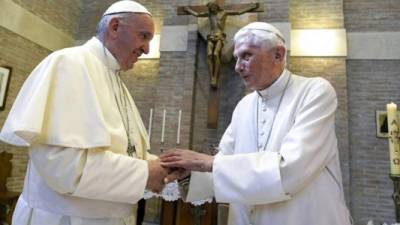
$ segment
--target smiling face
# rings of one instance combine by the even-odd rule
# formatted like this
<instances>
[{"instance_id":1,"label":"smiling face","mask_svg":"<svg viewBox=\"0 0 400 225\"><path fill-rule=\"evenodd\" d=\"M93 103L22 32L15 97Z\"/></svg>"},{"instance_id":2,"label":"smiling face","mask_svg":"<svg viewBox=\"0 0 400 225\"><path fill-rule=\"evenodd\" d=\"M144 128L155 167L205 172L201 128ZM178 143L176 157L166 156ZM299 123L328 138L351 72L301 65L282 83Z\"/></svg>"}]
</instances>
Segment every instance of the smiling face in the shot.
<instances>
[{"instance_id":1,"label":"smiling face","mask_svg":"<svg viewBox=\"0 0 400 225\"><path fill-rule=\"evenodd\" d=\"M108 47L110 51L114 56L117 60L121 68L121 70L125 71L133 68L134 63L136 63L141 54L145 53L146 55L149 51L149 46L150 42L153 37L154 33L154 24L152 19L150 15L142 13L143 14L133 14L129 16L121 18L112 18L110 22L108 27L110 35L110 40L108 43Z\"/></svg>"},{"instance_id":2,"label":"smiling face","mask_svg":"<svg viewBox=\"0 0 400 225\"><path fill-rule=\"evenodd\" d=\"M281 74L284 68L284 61L283 59L285 50L279 46L271 47L264 44L258 43L248 36L242 38L234 44L234 56L236 59L235 71L239 73L247 88L251 90L261 90L270 86Z\"/></svg>"}]
</instances>

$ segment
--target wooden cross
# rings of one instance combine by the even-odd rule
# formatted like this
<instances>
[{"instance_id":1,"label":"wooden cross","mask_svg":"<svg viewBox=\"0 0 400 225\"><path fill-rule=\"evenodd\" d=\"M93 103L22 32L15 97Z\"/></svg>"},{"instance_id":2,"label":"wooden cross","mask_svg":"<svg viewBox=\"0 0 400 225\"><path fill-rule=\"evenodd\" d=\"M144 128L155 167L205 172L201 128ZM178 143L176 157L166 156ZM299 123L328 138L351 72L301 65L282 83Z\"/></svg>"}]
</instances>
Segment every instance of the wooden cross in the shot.
<instances>
[{"instance_id":1,"label":"wooden cross","mask_svg":"<svg viewBox=\"0 0 400 225\"><path fill-rule=\"evenodd\" d=\"M208 115L207 128L217 128L219 99L219 92L218 88L219 84L219 76L221 60L221 54L226 35L224 32L225 24L227 16L240 15L249 12L263 12L263 7L258 3L237 4L227 5L223 5L224 1L222 0L215 1L211 1L205 5L189 6L181 6L177 8L177 15L192 15L198 17L208 17L210 24L210 33L207 37L207 57L208 69L210 77L210 94L208 102Z\"/></svg>"}]
</instances>

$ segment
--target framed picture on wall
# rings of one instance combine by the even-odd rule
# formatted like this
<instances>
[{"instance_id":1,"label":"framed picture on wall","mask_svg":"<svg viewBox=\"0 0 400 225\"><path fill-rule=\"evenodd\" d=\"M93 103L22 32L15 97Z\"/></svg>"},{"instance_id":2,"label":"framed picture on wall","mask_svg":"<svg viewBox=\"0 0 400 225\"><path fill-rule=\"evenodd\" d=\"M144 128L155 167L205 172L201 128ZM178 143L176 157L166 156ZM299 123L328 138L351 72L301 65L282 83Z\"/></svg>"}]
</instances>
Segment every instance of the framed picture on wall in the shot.
<instances>
[{"instance_id":1,"label":"framed picture on wall","mask_svg":"<svg viewBox=\"0 0 400 225\"><path fill-rule=\"evenodd\" d=\"M379 138L387 138L388 136L387 116L387 112L382 110L377 110L376 113L376 136Z\"/></svg>"},{"instance_id":2,"label":"framed picture on wall","mask_svg":"<svg viewBox=\"0 0 400 225\"><path fill-rule=\"evenodd\" d=\"M5 66L0 66L0 110L4 110L6 101L7 94L9 83L11 72L11 67Z\"/></svg>"},{"instance_id":3,"label":"framed picture on wall","mask_svg":"<svg viewBox=\"0 0 400 225\"><path fill-rule=\"evenodd\" d=\"M387 111L379 110L377 110L376 113L376 129L377 137L380 138L388 138L389 136L388 132L387 115ZM397 117L400 118L400 111L397 111Z\"/></svg>"}]
</instances>

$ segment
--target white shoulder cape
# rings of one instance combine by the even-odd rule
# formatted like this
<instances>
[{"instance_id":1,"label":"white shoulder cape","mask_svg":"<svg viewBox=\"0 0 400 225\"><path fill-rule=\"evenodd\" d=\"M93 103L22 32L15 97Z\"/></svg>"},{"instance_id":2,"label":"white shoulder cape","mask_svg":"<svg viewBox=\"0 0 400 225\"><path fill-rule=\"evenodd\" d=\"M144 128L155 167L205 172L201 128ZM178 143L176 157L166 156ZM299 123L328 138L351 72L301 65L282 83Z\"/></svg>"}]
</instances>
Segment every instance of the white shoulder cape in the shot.
<instances>
[{"instance_id":1,"label":"white shoulder cape","mask_svg":"<svg viewBox=\"0 0 400 225\"><path fill-rule=\"evenodd\" d=\"M0 139L10 144L21 146L29 146L34 142L45 144L69 147L81 148L112 147L114 152L126 152L127 138L111 85L109 77L118 66L116 60L103 46L99 40L93 38L82 46L64 49L53 53L46 58L37 66L24 83L17 97L0 134ZM133 105L133 116L136 121L134 140L140 158L146 158L143 154L149 148L148 137L138 111L131 98Z\"/></svg>"}]
</instances>

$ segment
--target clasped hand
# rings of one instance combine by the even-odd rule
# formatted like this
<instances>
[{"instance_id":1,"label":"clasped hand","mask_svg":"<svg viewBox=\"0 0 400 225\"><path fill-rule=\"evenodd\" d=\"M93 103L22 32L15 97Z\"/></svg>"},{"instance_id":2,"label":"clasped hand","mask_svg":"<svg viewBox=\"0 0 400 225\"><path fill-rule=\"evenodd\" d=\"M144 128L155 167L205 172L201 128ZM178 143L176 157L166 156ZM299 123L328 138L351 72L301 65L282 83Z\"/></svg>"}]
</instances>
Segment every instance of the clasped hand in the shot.
<instances>
[{"instance_id":1,"label":"clasped hand","mask_svg":"<svg viewBox=\"0 0 400 225\"><path fill-rule=\"evenodd\" d=\"M146 189L153 191L151 192L160 193L163 189L165 185L165 184L178 180L182 179L186 177L190 174L190 171L188 171L182 168L175 168L164 166L162 164L159 158L156 160L152 160L148 161L148 164L149 174L147 182Z\"/></svg>"},{"instance_id":2,"label":"clasped hand","mask_svg":"<svg viewBox=\"0 0 400 225\"><path fill-rule=\"evenodd\" d=\"M173 171L164 179L168 182L178 179L178 180L182 179L186 177L190 174L190 171L209 172L213 171L212 170L213 161L214 157L213 156L197 152L191 150L179 149L170 149L160 154L161 165L165 167L169 168Z\"/></svg>"},{"instance_id":3,"label":"clasped hand","mask_svg":"<svg viewBox=\"0 0 400 225\"><path fill-rule=\"evenodd\" d=\"M147 185L147 189L149 189L156 193L161 192L165 184L169 183L174 181L183 179L189 175L191 171L207 172L211 172L214 158L213 156L197 152L191 150L179 149L170 149L165 151L160 155L160 159L154 160L148 162L149 168L149 177Z\"/></svg>"}]
</instances>

